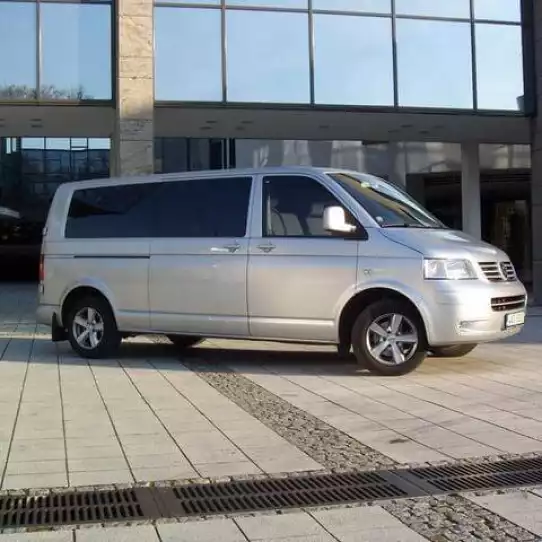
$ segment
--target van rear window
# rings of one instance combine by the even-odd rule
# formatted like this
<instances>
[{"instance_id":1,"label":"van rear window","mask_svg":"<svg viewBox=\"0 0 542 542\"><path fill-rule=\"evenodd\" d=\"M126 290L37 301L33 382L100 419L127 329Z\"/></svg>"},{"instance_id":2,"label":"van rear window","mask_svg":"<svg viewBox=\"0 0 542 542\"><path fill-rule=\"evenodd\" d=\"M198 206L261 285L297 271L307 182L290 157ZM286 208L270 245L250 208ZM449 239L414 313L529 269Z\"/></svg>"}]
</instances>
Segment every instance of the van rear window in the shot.
<instances>
[{"instance_id":1,"label":"van rear window","mask_svg":"<svg viewBox=\"0 0 542 542\"><path fill-rule=\"evenodd\" d=\"M160 183L152 184L143 184L125 185L77 190L73 193L68 215L65 234L65 238L112 238L125 237L129 238L146 237L151 236L151 207L149 203L149 197L158 187Z\"/></svg>"}]
</instances>

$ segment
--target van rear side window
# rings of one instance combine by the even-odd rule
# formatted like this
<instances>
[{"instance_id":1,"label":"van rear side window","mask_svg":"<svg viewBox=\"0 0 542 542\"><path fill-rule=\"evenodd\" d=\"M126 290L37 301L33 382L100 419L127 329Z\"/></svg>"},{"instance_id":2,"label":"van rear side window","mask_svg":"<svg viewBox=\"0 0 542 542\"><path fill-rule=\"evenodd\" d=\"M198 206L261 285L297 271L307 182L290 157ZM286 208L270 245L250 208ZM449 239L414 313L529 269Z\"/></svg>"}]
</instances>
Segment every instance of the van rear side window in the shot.
<instances>
[{"instance_id":1,"label":"van rear side window","mask_svg":"<svg viewBox=\"0 0 542 542\"><path fill-rule=\"evenodd\" d=\"M118 238L177 238L242 237L246 235L247 220L252 178L248 177L227 177L127 185L111 186L77 190L72 195L64 237L75 239Z\"/></svg>"},{"instance_id":2,"label":"van rear side window","mask_svg":"<svg viewBox=\"0 0 542 542\"><path fill-rule=\"evenodd\" d=\"M87 238L134 238L151 236L152 210L150 203L150 196L159 188L159 183L154 184L149 183L93 188L74 191L70 205L66 226L65 237L78 239Z\"/></svg>"}]
</instances>

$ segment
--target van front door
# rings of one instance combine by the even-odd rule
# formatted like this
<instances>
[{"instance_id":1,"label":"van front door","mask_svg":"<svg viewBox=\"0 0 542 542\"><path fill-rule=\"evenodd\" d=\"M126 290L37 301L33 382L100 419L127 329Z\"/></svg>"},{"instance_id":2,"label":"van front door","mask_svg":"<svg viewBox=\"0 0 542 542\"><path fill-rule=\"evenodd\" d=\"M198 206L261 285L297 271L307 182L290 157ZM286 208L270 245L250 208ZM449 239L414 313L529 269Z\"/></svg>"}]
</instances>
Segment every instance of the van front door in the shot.
<instances>
[{"instance_id":1,"label":"van front door","mask_svg":"<svg viewBox=\"0 0 542 542\"><path fill-rule=\"evenodd\" d=\"M325 207L342 205L329 189L315 179L306 175L264 175L262 183L261 198L262 236L252 238L249 249L248 293L250 334L254 337L270 339L336 341L335 319L342 301L354 292L356 285L358 246L358 240L333 236L323 228L323 215Z\"/></svg>"},{"instance_id":2,"label":"van front door","mask_svg":"<svg viewBox=\"0 0 542 542\"><path fill-rule=\"evenodd\" d=\"M203 336L246 336L248 332L246 281L248 251L247 222L252 183L251 177L226 177L220 178L197 178L163 183L163 189L157 209L155 238L151 242L150 276L149 280L151 320L153 331L167 333L182 333Z\"/></svg>"}]
</instances>

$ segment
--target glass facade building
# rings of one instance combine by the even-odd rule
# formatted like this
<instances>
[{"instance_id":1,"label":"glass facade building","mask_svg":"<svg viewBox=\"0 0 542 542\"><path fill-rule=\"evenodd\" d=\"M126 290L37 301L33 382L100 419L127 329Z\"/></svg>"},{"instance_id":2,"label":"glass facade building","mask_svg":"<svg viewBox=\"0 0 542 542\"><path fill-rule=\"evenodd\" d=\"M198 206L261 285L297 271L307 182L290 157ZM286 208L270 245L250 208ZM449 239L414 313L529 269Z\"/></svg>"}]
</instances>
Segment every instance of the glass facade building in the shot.
<instances>
[{"instance_id":1,"label":"glass facade building","mask_svg":"<svg viewBox=\"0 0 542 542\"><path fill-rule=\"evenodd\" d=\"M464 229L508 249L520 238L530 247L514 257L522 275L542 302L542 230L542 179L538 117L542 63L542 8L536 0L78 0L0 0L0 158L0 259L36 243L49 203L59 183L114 174L160 173L257 165L306 164L348 167L376 173L403 185L450 225Z\"/></svg>"}]
</instances>

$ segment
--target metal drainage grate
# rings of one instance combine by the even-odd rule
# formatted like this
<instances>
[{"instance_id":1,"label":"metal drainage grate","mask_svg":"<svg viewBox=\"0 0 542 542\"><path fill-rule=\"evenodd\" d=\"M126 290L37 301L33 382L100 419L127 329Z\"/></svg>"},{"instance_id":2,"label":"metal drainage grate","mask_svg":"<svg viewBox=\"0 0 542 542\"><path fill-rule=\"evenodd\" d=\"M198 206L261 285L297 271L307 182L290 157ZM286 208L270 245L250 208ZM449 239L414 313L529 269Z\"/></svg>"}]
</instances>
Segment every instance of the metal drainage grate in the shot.
<instances>
[{"instance_id":1,"label":"metal drainage grate","mask_svg":"<svg viewBox=\"0 0 542 542\"><path fill-rule=\"evenodd\" d=\"M406 471L401 476L419 485L430 494L440 492L492 489L542 484L542 457L537 458L502 461L490 463L420 468Z\"/></svg>"},{"instance_id":2,"label":"metal drainage grate","mask_svg":"<svg viewBox=\"0 0 542 542\"><path fill-rule=\"evenodd\" d=\"M459 491L494 489L542 484L542 456L534 458L483 463L380 471L324 474L315 473L287 478L272 478L211 483L174 485L169 487L146 487L130 489L86 491L73 491L55 494L28 496L0 496L0 529L24 527L49 527L55 525L101 523L170 517L182 517L307 507L423 496Z\"/></svg>"},{"instance_id":3,"label":"metal drainage grate","mask_svg":"<svg viewBox=\"0 0 542 542\"><path fill-rule=\"evenodd\" d=\"M137 489L128 489L124 490L115 490L79 492L33 496L8 496L0 497L0 529L27 526L49 526L65 524L72 524L95 523L142 519L148 517L158 517L157 509L150 495L146 496L144 491Z\"/></svg>"},{"instance_id":4,"label":"metal drainage grate","mask_svg":"<svg viewBox=\"0 0 542 542\"><path fill-rule=\"evenodd\" d=\"M172 516L188 516L305 507L354 502L421 496L423 491L389 472L362 472L347 474L316 474L291 478L224 482L220 483L179 486L172 488L173 497L166 498L165 506L169 509Z\"/></svg>"}]
</instances>

